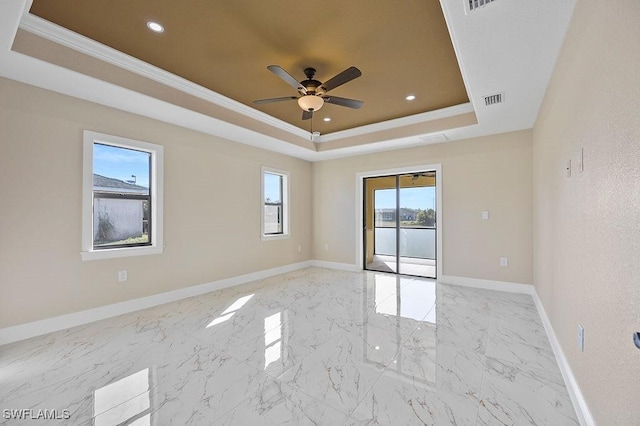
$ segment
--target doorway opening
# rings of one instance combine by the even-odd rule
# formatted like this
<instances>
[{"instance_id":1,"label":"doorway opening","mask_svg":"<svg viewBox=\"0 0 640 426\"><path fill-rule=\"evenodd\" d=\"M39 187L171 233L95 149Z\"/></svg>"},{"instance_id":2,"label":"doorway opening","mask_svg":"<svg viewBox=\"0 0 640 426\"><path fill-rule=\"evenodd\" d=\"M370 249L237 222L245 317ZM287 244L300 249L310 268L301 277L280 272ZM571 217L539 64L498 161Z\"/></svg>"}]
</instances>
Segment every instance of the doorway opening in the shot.
<instances>
[{"instance_id":1,"label":"doorway opening","mask_svg":"<svg viewBox=\"0 0 640 426\"><path fill-rule=\"evenodd\" d=\"M435 170L426 170L416 172L363 178L363 269L368 270L431 278L437 278L437 238L438 199Z\"/></svg>"}]
</instances>

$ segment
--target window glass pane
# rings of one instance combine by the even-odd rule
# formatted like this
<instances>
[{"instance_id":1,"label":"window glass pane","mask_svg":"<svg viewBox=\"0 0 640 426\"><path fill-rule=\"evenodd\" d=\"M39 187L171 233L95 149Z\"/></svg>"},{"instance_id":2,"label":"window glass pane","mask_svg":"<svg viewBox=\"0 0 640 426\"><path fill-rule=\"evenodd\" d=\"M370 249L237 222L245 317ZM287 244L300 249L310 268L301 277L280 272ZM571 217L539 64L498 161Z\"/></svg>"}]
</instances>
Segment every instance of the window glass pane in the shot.
<instances>
[{"instance_id":1,"label":"window glass pane","mask_svg":"<svg viewBox=\"0 0 640 426\"><path fill-rule=\"evenodd\" d=\"M411 227L415 228L422 227L427 227L431 228L435 226L435 186L429 187L425 186L418 187L400 188L400 213L401 227Z\"/></svg>"},{"instance_id":2,"label":"window glass pane","mask_svg":"<svg viewBox=\"0 0 640 426\"><path fill-rule=\"evenodd\" d=\"M103 247L125 245L140 245L149 243L149 239L148 226L145 226L144 216L143 212L145 204L149 203L145 200L111 198L102 198L96 197L94 200L94 247Z\"/></svg>"},{"instance_id":3,"label":"window glass pane","mask_svg":"<svg viewBox=\"0 0 640 426\"><path fill-rule=\"evenodd\" d=\"M282 207L281 205L265 203L264 220L264 234L279 234L283 233L282 222Z\"/></svg>"},{"instance_id":4,"label":"window glass pane","mask_svg":"<svg viewBox=\"0 0 640 426\"><path fill-rule=\"evenodd\" d=\"M282 176L276 174L268 173L264 173L264 195L266 203L282 203Z\"/></svg>"},{"instance_id":5,"label":"window glass pane","mask_svg":"<svg viewBox=\"0 0 640 426\"><path fill-rule=\"evenodd\" d=\"M117 192L128 192L149 195L150 169L151 154L147 152L96 143L94 147L93 171L94 175L94 191L99 191L104 187L106 191ZM96 181L96 175L103 178Z\"/></svg>"},{"instance_id":6,"label":"window glass pane","mask_svg":"<svg viewBox=\"0 0 640 426\"><path fill-rule=\"evenodd\" d=\"M94 248L104 248L119 246L147 245L151 243L150 234L150 175L151 153L101 144L94 144L93 175L93 189L94 193L93 208L93 232Z\"/></svg>"},{"instance_id":7,"label":"window glass pane","mask_svg":"<svg viewBox=\"0 0 640 426\"><path fill-rule=\"evenodd\" d=\"M385 227L394 228L396 225L396 188L392 189L386 189L374 190L374 199L375 223L375 227Z\"/></svg>"},{"instance_id":8,"label":"window glass pane","mask_svg":"<svg viewBox=\"0 0 640 426\"><path fill-rule=\"evenodd\" d=\"M283 187L283 176L271 173L264 173L264 234L283 234L283 199L282 195Z\"/></svg>"}]
</instances>

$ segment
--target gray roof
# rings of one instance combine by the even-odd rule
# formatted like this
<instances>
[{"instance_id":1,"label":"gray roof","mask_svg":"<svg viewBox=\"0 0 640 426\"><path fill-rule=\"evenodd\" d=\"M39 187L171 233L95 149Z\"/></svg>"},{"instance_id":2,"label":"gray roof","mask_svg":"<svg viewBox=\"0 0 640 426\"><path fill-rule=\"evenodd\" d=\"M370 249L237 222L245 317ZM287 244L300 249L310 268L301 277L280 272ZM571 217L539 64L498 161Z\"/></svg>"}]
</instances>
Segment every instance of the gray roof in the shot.
<instances>
[{"instance_id":1,"label":"gray roof","mask_svg":"<svg viewBox=\"0 0 640 426\"><path fill-rule=\"evenodd\" d=\"M107 190L111 189L115 192L121 191L130 192L143 193L148 194L148 188L143 186L138 185L129 183L118 179L111 178L96 174L93 174L93 184L94 188L99 188L103 190Z\"/></svg>"}]
</instances>

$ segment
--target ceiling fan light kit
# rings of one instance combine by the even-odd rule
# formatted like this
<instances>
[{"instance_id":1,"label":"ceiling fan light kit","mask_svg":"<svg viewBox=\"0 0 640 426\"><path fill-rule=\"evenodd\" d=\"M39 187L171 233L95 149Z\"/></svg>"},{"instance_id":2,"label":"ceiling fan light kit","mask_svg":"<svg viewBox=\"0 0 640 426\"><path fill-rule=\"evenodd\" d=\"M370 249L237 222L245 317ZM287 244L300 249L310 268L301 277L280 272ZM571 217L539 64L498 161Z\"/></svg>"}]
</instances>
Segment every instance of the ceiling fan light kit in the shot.
<instances>
[{"instance_id":1,"label":"ceiling fan light kit","mask_svg":"<svg viewBox=\"0 0 640 426\"><path fill-rule=\"evenodd\" d=\"M263 99L254 101L255 104L260 104L284 101L297 99L298 104L303 111L302 120L307 120L313 118L313 112L321 109L325 102L341 106L357 109L363 105L363 101L332 96L325 96L326 93L362 75L361 71L357 68L353 66L343 71L324 83L314 79L316 70L310 67L303 69L307 79L299 82L279 65L269 65L267 69L297 90L300 96L293 96Z\"/></svg>"},{"instance_id":2,"label":"ceiling fan light kit","mask_svg":"<svg viewBox=\"0 0 640 426\"><path fill-rule=\"evenodd\" d=\"M301 108L305 111L312 112L320 110L324 104L324 99L316 95L308 94L298 98L298 103Z\"/></svg>"}]
</instances>

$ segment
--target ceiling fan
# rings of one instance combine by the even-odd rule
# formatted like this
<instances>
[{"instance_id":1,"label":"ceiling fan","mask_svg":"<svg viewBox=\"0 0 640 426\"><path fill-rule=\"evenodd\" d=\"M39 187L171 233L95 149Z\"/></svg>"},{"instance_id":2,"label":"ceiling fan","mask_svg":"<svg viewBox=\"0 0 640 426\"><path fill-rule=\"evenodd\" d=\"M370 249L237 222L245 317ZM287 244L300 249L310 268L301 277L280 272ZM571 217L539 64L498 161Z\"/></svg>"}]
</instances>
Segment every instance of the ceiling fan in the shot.
<instances>
[{"instance_id":1,"label":"ceiling fan","mask_svg":"<svg viewBox=\"0 0 640 426\"><path fill-rule=\"evenodd\" d=\"M363 101L327 95L325 94L333 89L363 75L360 70L353 66L343 71L324 83L314 79L316 69L308 67L304 71L307 79L299 82L279 65L270 65L266 68L297 90L300 96L289 96L257 100L253 102L256 104L261 104L291 100L297 100L299 105L303 109L302 119L305 120L311 119L314 111L318 111L326 103L357 109L363 105Z\"/></svg>"},{"instance_id":2,"label":"ceiling fan","mask_svg":"<svg viewBox=\"0 0 640 426\"><path fill-rule=\"evenodd\" d=\"M432 172L422 172L420 173L416 173L412 174L411 181L415 181L422 177L435 177L435 174Z\"/></svg>"}]
</instances>

